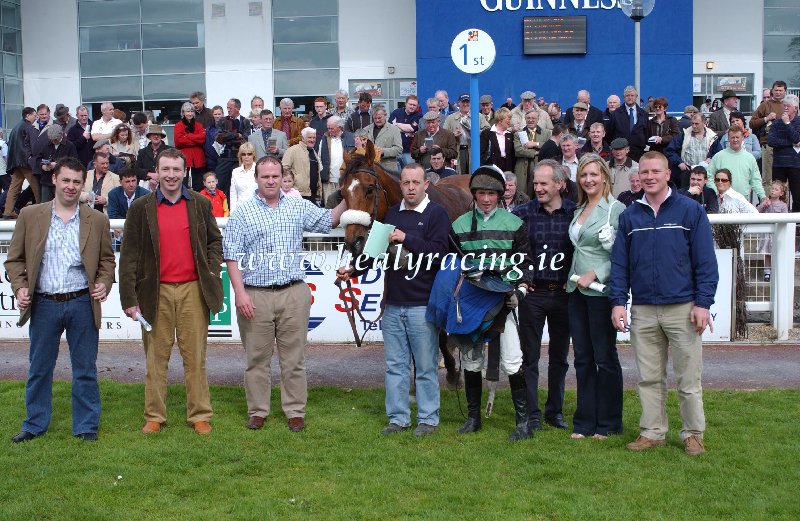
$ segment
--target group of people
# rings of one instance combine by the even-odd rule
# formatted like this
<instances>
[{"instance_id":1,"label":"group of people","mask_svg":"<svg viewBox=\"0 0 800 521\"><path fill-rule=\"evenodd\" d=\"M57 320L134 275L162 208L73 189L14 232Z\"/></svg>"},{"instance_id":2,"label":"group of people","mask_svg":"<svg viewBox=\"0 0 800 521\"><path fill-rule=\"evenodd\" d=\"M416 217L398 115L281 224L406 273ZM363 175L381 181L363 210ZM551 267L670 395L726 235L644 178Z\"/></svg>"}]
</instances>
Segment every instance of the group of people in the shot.
<instances>
[{"instance_id":1,"label":"group of people","mask_svg":"<svg viewBox=\"0 0 800 521\"><path fill-rule=\"evenodd\" d=\"M579 401L572 423L572 438L605 438L622 432L622 374L616 351L616 332L630 329L640 375L641 434L628 448L638 451L665 443L666 351L671 344L679 383L685 447L689 454L702 453L704 425L700 380L701 344L718 278L706 211L724 207L737 186L751 188L766 211L780 211L785 188L777 182L766 197L743 116L731 110L724 148L700 115L687 110L688 127L666 115L667 100L655 99L653 119L637 103L638 91L627 86L623 100L611 95L605 110L592 106L585 90L563 117L543 108L532 91L523 92L518 106L493 109L491 95L480 96L480 165L470 176L474 207L454 222L425 194L430 183L447 176L471 173L469 95L459 96L457 110L451 110L446 91L437 91L423 112L415 95L390 114L363 92L355 110L348 108L346 92L336 92L334 105L319 97L312 118L296 118L291 99L281 100L279 118L254 97L250 119L241 115L239 99L208 109L202 92L192 93L175 128L175 149L164 143L165 132L137 112L128 124L114 121L113 105L103 103L103 118L94 123L80 106L73 126L44 132L48 139L35 146L49 120L49 107L27 114L10 136L8 170L13 179L5 214L14 218L16 193L27 178L38 204L21 212L6 264L24 321L31 319L31 369L26 390L27 417L15 442L43 435L49 424L52 371L60 335L66 329L73 363L73 435L96 440L100 410L95 364L99 310L113 281L114 261L107 218L125 218L120 261L120 293L125 314L142 323L146 356L145 433L159 432L166 421L166 365L176 337L186 369L187 420L200 435L211 432L212 411L205 371L207 317L221 308L220 264L227 263L247 358L245 377L249 429L261 429L269 412L270 360L276 346L280 360L282 405L290 430L303 430L307 396L303 350L310 299L299 257L286 269L242 260L301 252L303 231L325 233L351 218L337 196L347 154L362 154L399 173L403 200L385 219L397 227L389 239L414 255L445 255L450 234L458 238L461 252L520 254L522 261L488 266L511 286L495 331L460 346L469 415L459 433L479 430L485 344L510 383L517 422L511 440L526 439L544 423L567 430L563 402L568 346L573 341ZM385 319L387 435L407 429L411 423L407 389L414 360L418 407L416 435L430 435L439 423L436 333L428 308L438 266L409 279L405 271L388 270ZM796 99L775 85L780 115L762 104L775 177L792 180L800 171L787 151L800 141ZM543 413L538 402L538 365L544 321L549 323L548 393ZM80 248L88 226L96 235L92 249ZM213 217L230 216L224 238ZM76 312L95 317L94 322L69 318ZM336 276L342 280L358 274L343 268ZM58 127L70 125L62 106ZM632 295L630 324L626 312L629 290ZM112 159L121 173L115 187Z\"/></svg>"}]
</instances>

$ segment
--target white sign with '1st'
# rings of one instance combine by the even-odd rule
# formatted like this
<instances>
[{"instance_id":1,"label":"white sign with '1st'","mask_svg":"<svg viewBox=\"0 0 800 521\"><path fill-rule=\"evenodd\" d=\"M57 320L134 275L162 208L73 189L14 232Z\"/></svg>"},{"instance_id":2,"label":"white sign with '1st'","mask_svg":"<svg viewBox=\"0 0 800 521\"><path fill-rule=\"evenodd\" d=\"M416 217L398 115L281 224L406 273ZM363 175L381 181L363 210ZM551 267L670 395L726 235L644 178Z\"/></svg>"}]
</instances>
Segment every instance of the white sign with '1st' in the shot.
<instances>
[{"instance_id":1,"label":"white sign with '1st'","mask_svg":"<svg viewBox=\"0 0 800 521\"><path fill-rule=\"evenodd\" d=\"M451 57L456 67L463 72L470 74L478 74L484 72L489 69L495 60L496 52L495 45L489 34L482 30L475 28L464 30L455 37L451 46Z\"/></svg>"}]
</instances>

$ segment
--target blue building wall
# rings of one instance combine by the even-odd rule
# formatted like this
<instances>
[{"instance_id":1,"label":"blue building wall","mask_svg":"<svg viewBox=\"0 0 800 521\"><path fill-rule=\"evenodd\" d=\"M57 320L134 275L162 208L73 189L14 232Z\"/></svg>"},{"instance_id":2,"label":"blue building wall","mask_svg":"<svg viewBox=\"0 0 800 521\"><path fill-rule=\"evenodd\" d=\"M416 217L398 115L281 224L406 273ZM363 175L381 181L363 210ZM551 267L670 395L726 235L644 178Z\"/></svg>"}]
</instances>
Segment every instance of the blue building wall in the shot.
<instances>
[{"instance_id":1,"label":"blue building wall","mask_svg":"<svg viewBox=\"0 0 800 521\"><path fill-rule=\"evenodd\" d=\"M618 7L591 9L581 8L587 6L610 6L614 0L555 0L556 9L551 8L548 0L417 0L416 7L418 92L423 101L440 88L447 90L452 100L461 92L469 92L469 77L454 66L450 56L451 43L456 34L468 28L477 28L489 33L495 43L497 55L493 66L480 76L480 93L493 95L496 108L510 96L517 104L522 91L532 90L549 101L558 101L564 110L575 101L576 92L581 88L589 89L594 106L604 107L607 96L613 92L621 96L625 86L634 84L634 24ZM678 111L692 102L693 16L692 0L658 0L653 11L641 24L641 95L645 99L649 96L666 96L670 103L669 112ZM587 18L587 55L532 56L523 54L523 18L527 16L567 16L584 14ZM484 3L490 10L500 5L501 9L490 12L484 8ZM507 10L508 5L521 8L517 10ZM580 6L574 9L573 1Z\"/></svg>"}]
</instances>

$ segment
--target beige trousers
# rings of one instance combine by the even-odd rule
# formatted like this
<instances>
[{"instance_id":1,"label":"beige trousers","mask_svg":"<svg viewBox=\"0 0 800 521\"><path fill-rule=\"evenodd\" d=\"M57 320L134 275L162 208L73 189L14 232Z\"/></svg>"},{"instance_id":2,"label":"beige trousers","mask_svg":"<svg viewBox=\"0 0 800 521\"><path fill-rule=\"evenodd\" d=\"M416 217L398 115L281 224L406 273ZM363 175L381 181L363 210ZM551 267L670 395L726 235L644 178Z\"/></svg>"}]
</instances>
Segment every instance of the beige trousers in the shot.
<instances>
[{"instance_id":1,"label":"beige trousers","mask_svg":"<svg viewBox=\"0 0 800 521\"><path fill-rule=\"evenodd\" d=\"M3 213L5 215L10 215L14 208L17 198L21 192L24 180L27 179L33 191L36 204L41 201L40 189L39 182L30 169L18 167L13 170L5 206Z\"/></svg>"},{"instance_id":2,"label":"beige trousers","mask_svg":"<svg viewBox=\"0 0 800 521\"><path fill-rule=\"evenodd\" d=\"M771 183L772 179L773 153L773 149L771 146L764 144L766 145L762 145L762 180L764 185L767 186Z\"/></svg>"},{"instance_id":3,"label":"beige trousers","mask_svg":"<svg viewBox=\"0 0 800 521\"><path fill-rule=\"evenodd\" d=\"M206 374L206 356L209 319L209 310L203 298L199 282L195 281L180 284L164 283L160 284L157 317L144 317L152 322L153 330L149 333L143 330L143 339L146 358L145 397L145 417L147 421L166 422L166 402L168 363L176 338L183 362L186 397L187 421L192 424L201 421L210 421L212 414L210 395Z\"/></svg>"},{"instance_id":4,"label":"beige trousers","mask_svg":"<svg viewBox=\"0 0 800 521\"><path fill-rule=\"evenodd\" d=\"M307 400L307 383L304 359L311 300L311 293L307 284L301 282L279 291L252 287L245 287L255 307L255 317L250 321L240 314L237 315L241 338L247 355L247 366L244 376L245 389L249 416L267 417L270 411L271 377L271 361L274 349L277 345L280 370L281 404L286 418L304 417Z\"/></svg>"},{"instance_id":5,"label":"beige trousers","mask_svg":"<svg viewBox=\"0 0 800 521\"><path fill-rule=\"evenodd\" d=\"M702 338L695 330L690 317L693 302L668 305L635 305L631 307L631 342L640 376L638 387L642 410L640 421L640 434L649 438L659 440L665 439L668 428L666 409L667 393L667 370L668 350L671 346L674 371L680 404L680 413L683 424L681 434L682 440L691 435L703 435L705 427L701 380L702 366Z\"/></svg>"}]
</instances>

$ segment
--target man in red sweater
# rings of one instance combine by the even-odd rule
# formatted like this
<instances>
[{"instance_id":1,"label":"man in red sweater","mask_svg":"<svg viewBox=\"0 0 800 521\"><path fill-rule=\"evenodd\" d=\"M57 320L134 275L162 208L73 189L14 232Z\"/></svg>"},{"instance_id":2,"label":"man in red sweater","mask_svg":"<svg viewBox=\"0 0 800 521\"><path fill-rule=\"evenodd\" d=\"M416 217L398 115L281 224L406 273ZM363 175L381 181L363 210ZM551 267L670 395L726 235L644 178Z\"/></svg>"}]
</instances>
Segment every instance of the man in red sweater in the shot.
<instances>
[{"instance_id":1,"label":"man in red sweater","mask_svg":"<svg viewBox=\"0 0 800 521\"><path fill-rule=\"evenodd\" d=\"M146 358L144 434L159 432L166 419L166 394L168 361L176 338L183 361L186 388L187 420L198 434L210 434L212 411L205 366L209 313L217 313L222 307L223 296L220 275L222 256L222 238L208 199L196 192L190 191L182 184L186 171L185 156L179 150L170 148L160 152L155 161L159 185L155 192L135 200L128 210L120 259L120 298L125 314L135 320L142 317L153 326L151 331L144 325L142 334Z\"/></svg>"}]
</instances>

